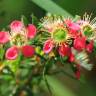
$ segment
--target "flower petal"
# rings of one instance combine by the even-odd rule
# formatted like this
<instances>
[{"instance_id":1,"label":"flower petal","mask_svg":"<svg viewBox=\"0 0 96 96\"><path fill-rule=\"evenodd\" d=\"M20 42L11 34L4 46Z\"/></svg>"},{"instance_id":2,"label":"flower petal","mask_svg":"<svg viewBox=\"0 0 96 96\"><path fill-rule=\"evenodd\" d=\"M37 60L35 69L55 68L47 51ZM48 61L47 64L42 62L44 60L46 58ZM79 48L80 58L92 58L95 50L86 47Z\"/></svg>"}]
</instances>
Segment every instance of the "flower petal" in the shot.
<instances>
[{"instance_id":1,"label":"flower petal","mask_svg":"<svg viewBox=\"0 0 96 96\"><path fill-rule=\"evenodd\" d=\"M33 24L29 24L27 27L27 37L31 39L35 37L36 33L36 29L37 30L35 26Z\"/></svg>"},{"instance_id":2,"label":"flower petal","mask_svg":"<svg viewBox=\"0 0 96 96\"><path fill-rule=\"evenodd\" d=\"M3 44L7 43L9 40L9 36L8 32L5 32L1 31L0 34L0 43Z\"/></svg>"},{"instance_id":3,"label":"flower petal","mask_svg":"<svg viewBox=\"0 0 96 96\"><path fill-rule=\"evenodd\" d=\"M80 30L80 25L77 23L72 22L72 20L68 19L66 20L65 21L65 22L69 29L72 30L76 31Z\"/></svg>"},{"instance_id":4,"label":"flower petal","mask_svg":"<svg viewBox=\"0 0 96 96\"><path fill-rule=\"evenodd\" d=\"M34 55L35 51L34 47L30 45L24 45L26 46L22 46L21 50L23 55L26 57L32 57Z\"/></svg>"},{"instance_id":5,"label":"flower petal","mask_svg":"<svg viewBox=\"0 0 96 96\"><path fill-rule=\"evenodd\" d=\"M44 45L43 50L45 53L49 53L53 48L54 47L53 42L52 40L47 40Z\"/></svg>"},{"instance_id":6,"label":"flower petal","mask_svg":"<svg viewBox=\"0 0 96 96\"><path fill-rule=\"evenodd\" d=\"M6 51L5 57L6 55L6 59L11 60L12 60L16 59L18 55L18 51L17 47L14 46L10 48Z\"/></svg>"}]
</instances>

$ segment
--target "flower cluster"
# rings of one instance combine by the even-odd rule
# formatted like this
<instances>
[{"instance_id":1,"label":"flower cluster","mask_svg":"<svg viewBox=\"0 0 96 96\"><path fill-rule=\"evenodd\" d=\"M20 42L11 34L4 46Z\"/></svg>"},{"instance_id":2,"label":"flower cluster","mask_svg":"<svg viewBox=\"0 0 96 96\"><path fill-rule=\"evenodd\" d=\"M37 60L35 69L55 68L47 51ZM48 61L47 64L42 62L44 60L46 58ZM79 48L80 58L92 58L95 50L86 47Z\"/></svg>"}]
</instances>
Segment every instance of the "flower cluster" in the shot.
<instances>
[{"instance_id":1,"label":"flower cluster","mask_svg":"<svg viewBox=\"0 0 96 96\"><path fill-rule=\"evenodd\" d=\"M5 46L5 51L4 58L8 60L16 60L18 56L22 56L21 55L27 58L30 58L35 55L37 59L34 60L37 60L39 64L42 60L42 58L46 61L47 59L55 57L54 60L58 60L59 61L58 57L63 58L63 59L67 57L66 61L73 64L73 68L75 65L76 70L75 71L76 76L79 80L80 76L80 66L81 66L89 70L91 70L92 66L92 64L90 64L89 58L89 54L92 54L94 51L94 47L96 40L96 19L95 17L92 21L90 15L85 14L83 17L83 18L84 19L80 18L77 20L76 20L69 18L65 18L60 16L56 16L56 15L44 17L44 18L40 20L43 22L39 22L37 28L32 24L24 25L24 22L16 20L12 22L11 23L9 26L9 30L7 31L1 31L0 34L0 46L3 45L1 46L10 45L6 48ZM41 41L44 43L39 44L40 42ZM32 41L34 41L35 42L33 45ZM43 39L43 33L45 37ZM39 23L40 24L42 25L39 26ZM38 29L38 33L37 31ZM43 49L42 47L43 45ZM38 53L38 57L37 55ZM35 38L35 41L34 40Z\"/></svg>"},{"instance_id":2,"label":"flower cluster","mask_svg":"<svg viewBox=\"0 0 96 96\"><path fill-rule=\"evenodd\" d=\"M68 57L68 61L71 62L77 63L78 64L75 66L80 65L89 70L91 70L92 66L91 64L86 64L89 63L88 54L91 54L93 52L94 48L94 44L96 40L96 18L94 18L91 22L91 16L86 14L86 12L83 17L83 19L81 18L76 21L73 20L69 18L66 18L58 16L57 17L55 16L50 16L43 18L42 23L42 31L46 33L47 32L49 34L44 43L43 50L46 54L50 54L50 52L54 52L54 49L58 51L55 51L62 57L66 57L66 56ZM77 66L78 71L76 72L78 79L80 76L80 68L79 66L79 70ZM80 53L80 57L79 55ZM83 54L85 55L82 55ZM82 57L83 56L85 57Z\"/></svg>"},{"instance_id":3,"label":"flower cluster","mask_svg":"<svg viewBox=\"0 0 96 96\"><path fill-rule=\"evenodd\" d=\"M54 47L57 48L58 51L61 56L68 56L71 62L75 60L73 59L71 59L73 55L72 56L72 51L71 49L72 47L78 51L80 52L81 51L85 50L90 53L93 51L94 41L96 38L95 34L96 30L95 32L96 26L95 28L96 23L95 25L95 20L93 19L91 23L89 15L85 14L83 19L79 20L75 22L74 22L70 19L62 19L58 17L59 18L54 17L50 17L44 18L44 20L42 24L43 25L43 29L48 32L49 32L50 35L46 41L43 48L44 52L47 53L51 52ZM92 24L93 22L93 26Z\"/></svg>"},{"instance_id":4,"label":"flower cluster","mask_svg":"<svg viewBox=\"0 0 96 96\"><path fill-rule=\"evenodd\" d=\"M32 24L27 25L29 26L25 26L23 22L21 21L16 20L14 21L10 24L10 29L7 33L7 31L1 31L0 34L0 44L6 45L4 44L8 43L12 46L11 47L7 49L5 55L6 59L11 60L13 60L17 58L20 53L21 53L26 57L30 57L34 55L35 51L34 46L28 44L28 41L32 40L35 36L36 34L36 27Z\"/></svg>"}]
</instances>

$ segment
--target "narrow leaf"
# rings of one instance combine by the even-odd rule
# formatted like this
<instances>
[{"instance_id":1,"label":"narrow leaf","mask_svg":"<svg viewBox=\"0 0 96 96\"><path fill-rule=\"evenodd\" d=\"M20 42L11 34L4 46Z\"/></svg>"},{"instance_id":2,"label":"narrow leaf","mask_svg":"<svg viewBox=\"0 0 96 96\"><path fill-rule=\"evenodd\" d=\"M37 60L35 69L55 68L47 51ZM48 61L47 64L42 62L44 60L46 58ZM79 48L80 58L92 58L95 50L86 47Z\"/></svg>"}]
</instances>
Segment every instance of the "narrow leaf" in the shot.
<instances>
[{"instance_id":1,"label":"narrow leaf","mask_svg":"<svg viewBox=\"0 0 96 96\"><path fill-rule=\"evenodd\" d=\"M32 1L40 7L44 9L44 10L53 14L62 15L66 17L74 17L72 15L62 8L55 3L51 0L30 0Z\"/></svg>"},{"instance_id":2,"label":"narrow leaf","mask_svg":"<svg viewBox=\"0 0 96 96\"><path fill-rule=\"evenodd\" d=\"M54 95L55 96L75 96L70 90L60 83L57 79L52 76L46 76L46 78L51 88Z\"/></svg>"}]
</instances>

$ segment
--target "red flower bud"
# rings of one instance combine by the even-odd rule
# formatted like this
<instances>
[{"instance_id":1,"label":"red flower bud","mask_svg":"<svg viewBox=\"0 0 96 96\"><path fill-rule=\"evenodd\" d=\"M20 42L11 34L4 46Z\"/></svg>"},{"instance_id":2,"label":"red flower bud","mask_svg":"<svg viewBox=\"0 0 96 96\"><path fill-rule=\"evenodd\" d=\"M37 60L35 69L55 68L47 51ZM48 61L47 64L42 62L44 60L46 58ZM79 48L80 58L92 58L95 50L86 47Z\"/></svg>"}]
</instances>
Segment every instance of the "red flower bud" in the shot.
<instances>
[{"instance_id":1,"label":"red flower bud","mask_svg":"<svg viewBox=\"0 0 96 96\"><path fill-rule=\"evenodd\" d=\"M62 45L58 48L60 49L58 50L60 55L63 56L70 56L71 52L70 46L69 48L67 45Z\"/></svg>"},{"instance_id":2,"label":"red flower bud","mask_svg":"<svg viewBox=\"0 0 96 96\"><path fill-rule=\"evenodd\" d=\"M77 79L80 79L81 74L80 69L80 65L78 63L76 66L76 70L75 75Z\"/></svg>"},{"instance_id":3,"label":"red flower bud","mask_svg":"<svg viewBox=\"0 0 96 96\"><path fill-rule=\"evenodd\" d=\"M0 32L0 43L3 44L7 43L9 40L9 36L8 32L2 32L4 31Z\"/></svg>"},{"instance_id":4,"label":"red flower bud","mask_svg":"<svg viewBox=\"0 0 96 96\"><path fill-rule=\"evenodd\" d=\"M23 55L26 57L32 57L34 55L35 51L34 47L29 45L24 45L26 46L22 46L21 50Z\"/></svg>"},{"instance_id":5,"label":"red flower bud","mask_svg":"<svg viewBox=\"0 0 96 96\"><path fill-rule=\"evenodd\" d=\"M75 39L74 42L74 48L78 50L78 51L82 51L86 46L86 39L83 37L79 37Z\"/></svg>"},{"instance_id":6,"label":"red flower bud","mask_svg":"<svg viewBox=\"0 0 96 96\"><path fill-rule=\"evenodd\" d=\"M86 45L86 50L90 53L93 51L94 43L92 40L90 43Z\"/></svg>"},{"instance_id":7,"label":"red flower bud","mask_svg":"<svg viewBox=\"0 0 96 96\"><path fill-rule=\"evenodd\" d=\"M18 51L17 47L14 46L8 49L7 50L5 55L6 57L6 59L11 60L12 60L16 59L18 55Z\"/></svg>"},{"instance_id":8,"label":"red flower bud","mask_svg":"<svg viewBox=\"0 0 96 96\"><path fill-rule=\"evenodd\" d=\"M69 59L70 62L74 62L75 58L74 54L72 53L71 52Z\"/></svg>"},{"instance_id":9,"label":"red flower bud","mask_svg":"<svg viewBox=\"0 0 96 96\"><path fill-rule=\"evenodd\" d=\"M37 30L35 26L33 24L29 24L27 27L27 37L31 39L35 37L36 33L36 29Z\"/></svg>"},{"instance_id":10,"label":"red flower bud","mask_svg":"<svg viewBox=\"0 0 96 96\"><path fill-rule=\"evenodd\" d=\"M81 74L79 70L77 70L75 74L76 78L79 79L80 79Z\"/></svg>"}]
</instances>

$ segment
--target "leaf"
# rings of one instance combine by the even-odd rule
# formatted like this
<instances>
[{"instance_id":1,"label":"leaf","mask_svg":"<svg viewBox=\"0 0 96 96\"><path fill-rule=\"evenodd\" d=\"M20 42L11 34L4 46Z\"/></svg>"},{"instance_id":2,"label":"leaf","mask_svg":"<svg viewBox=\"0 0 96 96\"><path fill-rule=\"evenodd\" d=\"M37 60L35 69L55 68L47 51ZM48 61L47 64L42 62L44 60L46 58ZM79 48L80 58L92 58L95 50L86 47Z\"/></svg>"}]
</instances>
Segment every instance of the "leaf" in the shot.
<instances>
[{"instance_id":1,"label":"leaf","mask_svg":"<svg viewBox=\"0 0 96 96\"><path fill-rule=\"evenodd\" d=\"M19 67L20 63L20 59L21 59L19 55L18 58L15 60L5 60L3 63L4 65L9 67L11 70L11 71L15 73Z\"/></svg>"},{"instance_id":2,"label":"leaf","mask_svg":"<svg viewBox=\"0 0 96 96\"><path fill-rule=\"evenodd\" d=\"M72 15L62 8L52 1L50 0L30 0L39 6L40 7L44 9L44 10L53 14L62 15L66 17L74 17Z\"/></svg>"},{"instance_id":3,"label":"leaf","mask_svg":"<svg viewBox=\"0 0 96 96\"><path fill-rule=\"evenodd\" d=\"M81 19L81 17L77 15L76 15L74 19L72 20L75 22Z\"/></svg>"},{"instance_id":4,"label":"leaf","mask_svg":"<svg viewBox=\"0 0 96 96\"><path fill-rule=\"evenodd\" d=\"M21 17L21 21L27 26L29 23L28 19L23 15Z\"/></svg>"},{"instance_id":5,"label":"leaf","mask_svg":"<svg viewBox=\"0 0 96 96\"><path fill-rule=\"evenodd\" d=\"M70 90L60 83L60 81L58 81L55 77L51 76L46 76L47 81L51 88L54 95L55 96L75 96Z\"/></svg>"},{"instance_id":6,"label":"leaf","mask_svg":"<svg viewBox=\"0 0 96 96\"><path fill-rule=\"evenodd\" d=\"M2 60L4 56L5 51L3 47L1 48L0 49L0 59Z\"/></svg>"},{"instance_id":7,"label":"leaf","mask_svg":"<svg viewBox=\"0 0 96 96\"><path fill-rule=\"evenodd\" d=\"M31 14L32 22L32 24L37 25L38 25L38 21L37 17L33 14Z\"/></svg>"}]
</instances>

